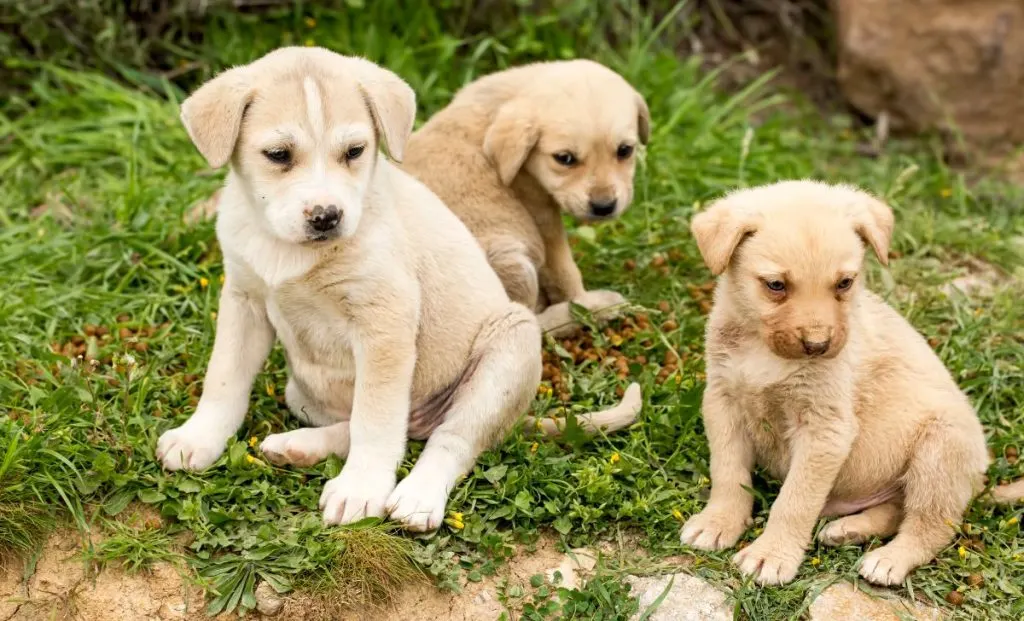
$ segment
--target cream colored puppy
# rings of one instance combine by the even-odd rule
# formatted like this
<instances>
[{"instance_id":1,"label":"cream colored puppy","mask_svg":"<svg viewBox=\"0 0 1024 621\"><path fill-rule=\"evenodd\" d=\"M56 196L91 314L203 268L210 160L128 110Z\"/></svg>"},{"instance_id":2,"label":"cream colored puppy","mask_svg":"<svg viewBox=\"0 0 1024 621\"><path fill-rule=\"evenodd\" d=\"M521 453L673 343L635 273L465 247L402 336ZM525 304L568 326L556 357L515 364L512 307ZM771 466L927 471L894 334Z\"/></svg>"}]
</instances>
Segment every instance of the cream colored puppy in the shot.
<instances>
[{"instance_id":1,"label":"cream colored puppy","mask_svg":"<svg viewBox=\"0 0 1024 621\"><path fill-rule=\"evenodd\" d=\"M901 584L911 570L931 560L951 539L973 494L981 489L988 459L982 427L970 403L923 338L900 315L864 286L862 265L866 247L871 247L882 263L886 263L894 216L888 206L854 188L797 180L732 193L692 219L692 230L707 265L719 278L706 336L707 383L702 411L711 451L712 491L707 507L684 524L681 541L699 549L716 550L733 546L749 524L752 510L751 469L757 464L784 481L762 535L733 557L740 570L762 584L788 583L795 577L819 516L840 516L820 529L818 539L826 545L842 545L895 536L888 544L865 554L859 571L866 580L881 585Z\"/></svg>"},{"instance_id":2,"label":"cream colored puppy","mask_svg":"<svg viewBox=\"0 0 1024 621\"><path fill-rule=\"evenodd\" d=\"M379 154L380 146L400 161L413 123L416 102L412 90L396 75L362 59L344 57L322 49L284 47L249 65L226 71L197 90L182 106L182 120L198 149L213 167L232 166L218 206L217 235L224 253L226 279L221 297L214 347L197 410L185 424L162 435L156 453L166 469L203 469L214 463L244 420L251 386L276 337L283 343L291 371L285 397L294 415L315 427L267 436L261 448L277 463L312 464L333 453L347 458L342 472L326 484L320 503L327 523L347 523L386 513L412 530L432 530L441 524L449 491L475 460L528 407L541 377L540 331L531 310L510 301L473 236L432 192ZM411 473L396 486L396 470L404 455L407 437L429 440Z\"/></svg>"},{"instance_id":3,"label":"cream colored puppy","mask_svg":"<svg viewBox=\"0 0 1024 621\"><path fill-rule=\"evenodd\" d=\"M650 115L644 99L620 75L593 61L573 60L527 65L488 75L464 87L448 106L433 116L412 138L402 167L425 183L456 213L478 239L512 299L538 311L543 329L556 336L574 330L568 302L575 302L595 312L624 304L624 298L614 291L587 291L570 249L561 217L563 211L582 221L607 220L621 215L631 203L637 149L649 139Z\"/></svg>"}]
</instances>

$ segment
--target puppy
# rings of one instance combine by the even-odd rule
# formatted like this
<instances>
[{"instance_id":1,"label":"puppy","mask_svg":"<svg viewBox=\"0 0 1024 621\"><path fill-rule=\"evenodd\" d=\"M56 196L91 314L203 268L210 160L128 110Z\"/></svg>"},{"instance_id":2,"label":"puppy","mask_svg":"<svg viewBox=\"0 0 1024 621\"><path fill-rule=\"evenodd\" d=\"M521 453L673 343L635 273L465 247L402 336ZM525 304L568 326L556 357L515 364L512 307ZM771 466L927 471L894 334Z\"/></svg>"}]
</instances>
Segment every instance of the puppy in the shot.
<instances>
[{"instance_id":1,"label":"puppy","mask_svg":"<svg viewBox=\"0 0 1024 621\"><path fill-rule=\"evenodd\" d=\"M167 470L208 468L244 421L250 388L276 337L283 343L290 370L285 399L295 416L314 427L268 436L261 449L274 462L308 465L334 453L347 459L342 472L327 483L319 502L327 524L344 524L386 513L412 530L433 530L441 524L449 491L483 451L506 430L529 405L541 376L541 333L532 310L511 301L469 231L432 192L378 153L385 147L393 160L401 160L415 117L415 94L399 77L363 59L344 57L320 48L282 48L249 65L228 70L198 89L182 106L182 119L195 145L213 168L230 164L230 173L218 203L217 235L224 254L226 278L220 300L215 343L197 410L186 423L161 435L156 454ZM396 470L404 455L407 437L429 440L411 473L396 486Z\"/></svg>"},{"instance_id":2,"label":"puppy","mask_svg":"<svg viewBox=\"0 0 1024 621\"><path fill-rule=\"evenodd\" d=\"M698 549L715 550L733 546L749 524L752 510L751 471L756 464L784 481L762 535L733 557L741 572L764 584L782 584L794 579L819 516L838 516L818 532L821 543L836 546L895 536L889 543L864 555L859 571L866 580L879 585L901 584L911 570L931 560L951 539L974 492L980 491L989 460L981 424L968 401L926 342L902 316L865 288L862 267L866 246L886 265L893 224L893 214L887 205L856 189L807 181L790 181L730 194L693 219L691 228L705 262L719 278L706 335L707 385L703 401L703 415L710 446L712 487L708 505L682 527L681 541Z\"/></svg>"},{"instance_id":3,"label":"puppy","mask_svg":"<svg viewBox=\"0 0 1024 621\"><path fill-rule=\"evenodd\" d=\"M650 138L650 115L643 97L616 73L593 61L575 60L530 64L485 76L462 89L448 106L436 114L411 138L403 168L428 185L473 232L512 299L539 312L542 329L556 337L574 330L569 301L595 312L626 303L623 297L614 291L587 291L571 253L561 216L564 212L583 222L607 220L621 215L631 203L637 149Z\"/></svg>"}]
</instances>

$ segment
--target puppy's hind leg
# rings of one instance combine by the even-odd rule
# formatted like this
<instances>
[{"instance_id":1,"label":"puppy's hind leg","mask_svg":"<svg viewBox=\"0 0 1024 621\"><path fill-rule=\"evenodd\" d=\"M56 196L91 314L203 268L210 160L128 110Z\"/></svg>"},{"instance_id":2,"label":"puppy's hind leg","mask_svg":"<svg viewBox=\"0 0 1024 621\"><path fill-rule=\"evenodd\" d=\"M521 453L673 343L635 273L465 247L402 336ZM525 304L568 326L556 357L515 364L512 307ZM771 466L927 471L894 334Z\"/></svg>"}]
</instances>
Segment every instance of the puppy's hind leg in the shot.
<instances>
[{"instance_id":1,"label":"puppy's hind leg","mask_svg":"<svg viewBox=\"0 0 1024 621\"><path fill-rule=\"evenodd\" d=\"M500 279L507 294L512 301L523 305L530 309L537 309L540 291L538 273L523 244L515 240L498 239L493 241L489 245L487 255L488 262Z\"/></svg>"},{"instance_id":2,"label":"puppy's hind leg","mask_svg":"<svg viewBox=\"0 0 1024 621\"><path fill-rule=\"evenodd\" d=\"M314 400L308 397L297 380L290 378L285 391L286 402L293 415L304 423L312 426L267 436L261 444L260 449L271 462L277 465L288 464L301 467L312 466L333 454L343 458L347 457L350 445L349 421L350 410L329 412Z\"/></svg>"},{"instance_id":3,"label":"puppy's hind leg","mask_svg":"<svg viewBox=\"0 0 1024 621\"><path fill-rule=\"evenodd\" d=\"M527 408L535 395L541 376L541 334L534 315L522 305L510 304L508 308L485 324L477 338L471 356L472 369L455 390L441 424L432 431L423 452L409 475L398 484L386 504L392 518L401 522L408 530L429 531L440 527L449 493L459 478L472 468L479 454L497 442Z\"/></svg>"},{"instance_id":4,"label":"puppy's hind leg","mask_svg":"<svg viewBox=\"0 0 1024 621\"><path fill-rule=\"evenodd\" d=\"M965 510L974 494L980 491L987 462L983 437L978 433L967 432L942 422L936 422L922 434L912 455L904 479L904 518L894 539L889 544L865 554L859 572L867 581L880 585L900 585L912 569L932 560L953 538L954 529L961 521Z\"/></svg>"},{"instance_id":5,"label":"puppy's hind leg","mask_svg":"<svg viewBox=\"0 0 1024 621\"><path fill-rule=\"evenodd\" d=\"M902 499L883 503L854 514L838 518L825 525L818 534L818 540L828 546L838 546L863 543L874 537L885 538L895 535L903 518Z\"/></svg>"}]
</instances>

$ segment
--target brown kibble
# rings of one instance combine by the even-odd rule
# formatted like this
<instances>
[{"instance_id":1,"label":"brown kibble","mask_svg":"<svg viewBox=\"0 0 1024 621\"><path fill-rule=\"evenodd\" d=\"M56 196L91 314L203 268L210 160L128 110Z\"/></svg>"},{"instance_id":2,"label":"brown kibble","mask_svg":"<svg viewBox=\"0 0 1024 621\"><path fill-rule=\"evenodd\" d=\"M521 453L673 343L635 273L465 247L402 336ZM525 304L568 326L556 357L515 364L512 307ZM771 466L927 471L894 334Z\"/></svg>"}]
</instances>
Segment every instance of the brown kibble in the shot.
<instances>
[{"instance_id":1,"label":"brown kibble","mask_svg":"<svg viewBox=\"0 0 1024 621\"><path fill-rule=\"evenodd\" d=\"M712 307L712 303L707 300L699 300L698 304L700 312L704 315L710 314Z\"/></svg>"},{"instance_id":2,"label":"brown kibble","mask_svg":"<svg viewBox=\"0 0 1024 621\"><path fill-rule=\"evenodd\" d=\"M617 386L615 390L615 394L616 394L618 398L622 398L624 396L625 390L622 386Z\"/></svg>"},{"instance_id":3,"label":"brown kibble","mask_svg":"<svg viewBox=\"0 0 1024 621\"><path fill-rule=\"evenodd\" d=\"M663 331L673 331L678 328L678 324L675 320L671 319L664 322L661 327Z\"/></svg>"},{"instance_id":4,"label":"brown kibble","mask_svg":"<svg viewBox=\"0 0 1024 621\"><path fill-rule=\"evenodd\" d=\"M982 575L978 573L971 573L967 578L967 584L973 588L978 588L984 584L984 579Z\"/></svg>"},{"instance_id":5,"label":"brown kibble","mask_svg":"<svg viewBox=\"0 0 1024 621\"><path fill-rule=\"evenodd\" d=\"M1004 452L1007 462L1011 464L1016 464L1018 460L1019 456L1017 448L1012 446L1007 446Z\"/></svg>"},{"instance_id":6,"label":"brown kibble","mask_svg":"<svg viewBox=\"0 0 1024 621\"><path fill-rule=\"evenodd\" d=\"M124 323L129 321L131 317L127 314L121 314L116 317L118 323Z\"/></svg>"},{"instance_id":7,"label":"brown kibble","mask_svg":"<svg viewBox=\"0 0 1024 621\"><path fill-rule=\"evenodd\" d=\"M659 271L663 276L667 276L671 275L671 271L668 265L659 267Z\"/></svg>"},{"instance_id":8,"label":"brown kibble","mask_svg":"<svg viewBox=\"0 0 1024 621\"><path fill-rule=\"evenodd\" d=\"M668 258L673 262L679 262L683 260L683 256L681 252L678 248L674 248L668 251Z\"/></svg>"},{"instance_id":9,"label":"brown kibble","mask_svg":"<svg viewBox=\"0 0 1024 621\"><path fill-rule=\"evenodd\" d=\"M929 346L933 348L933 349L937 349L941 343L941 341L936 337L929 337L928 342Z\"/></svg>"},{"instance_id":10,"label":"brown kibble","mask_svg":"<svg viewBox=\"0 0 1024 621\"><path fill-rule=\"evenodd\" d=\"M127 327L122 327L119 331L119 337L122 339L127 339L133 336L133 332Z\"/></svg>"},{"instance_id":11,"label":"brown kibble","mask_svg":"<svg viewBox=\"0 0 1024 621\"><path fill-rule=\"evenodd\" d=\"M945 598L950 605L960 607L964 602L965 598L963 594L958 591L955 590L948 592Z\"/></svg>"},{"instance_id":12,"label":"brown kibble","mask_svg":"<svg viewBox=\"0 0 1024 621\"><path fill-rule=\"evenodd\" d=\"M647 364L647 360L646 356L642 355L639 355L634 358L634 362L638 364L644 365Z\"/></svg>"},{"instance_id":13,"label":"brown kibble","mask_svg":"<svg viewBox=\"0 0 1024 621\"><path fill-rule=\"evenodd\" d=\"M571 396L570 392L564 391L559 393L559 398L562 402L566 402L570 401L571 397Z\"/></svg>"},{"instance_id":14,"label":"brown kibble","mask_svg":"<svg viewBox=\"0 0 1024 621\"><path fill-rule=\"evenodd\" d=\"M674 350L671 349L666 351L663 358L664 364L670 364L678 362L678 357Z\"/></svg>"},{"instance_id":15,"label":"brown kibble","mask_svg":"<svg viewBox=\"0 0 1024 621\"><path fill-rule=\"evenodd\" d=\"M90 324L86 324L84 327L84 332L86 336L95 336L97 333L97 326Z\"/></svg>"},{"instance_id":16,"label":"brown kibble","mask_svg":"<svg viewBox=\"0 0 1024 621\"><path fill-rule=\"evenodd\" d=\"M669 302L665 300L658 301L658 307L659 311L663 313L668 313L672 311L671 306Z\"/></svg>"},{"instance_id":17,"label":"brown kibble","mask_svg":"<svg viewBox=\"0 0 1024 621\"><path fill-rule=\"evenodd\" d=\"M634 271L636 267L636 262L632 259L628 259L624 262L623 266L626 271Z\"/></svg>"},{"instance_id":18,"label":"brown kibble","mask_svg":"<svg viewBox=\"0 0 1024 621\"><path fill-rule=\"evenodd\" d=\"M651 265L655 267L660 267L665 265L666 261L665 257L660 254L655 254L652 258Z\"/></svg>"},{"instance_id":19,"label":"brown kibble","mask_svg":"<svg viewBox=\"0 0 1024 621\"><path fill-rule=\"evenodd\" d=\"M103 337L108 336L110 331L108 327L104 326L98 326L96 330L97 336Z\"/></svg>"},{"instance_id":20,"label":"brown kibble","mask_svg":"<svg viewBox=\"0 0 1024 621\"><path fill-rule=\"evenodd\" d=\"M149 346L148 343L142 342L138 342L140 343L136 343L134 348L138 352L144 352L148 351Z\"/></svg>"},{"instance_id":21,"label":"brown kibble","mask_svg":"<svg viewBox=\"0 0 1024 621\"><path fill-rule=\"evenodd\" d=\"M84 337L80 335L74 335L71 339L71 343L77 347L83 345L85 341Z\"/></svg>"}]
</instances>

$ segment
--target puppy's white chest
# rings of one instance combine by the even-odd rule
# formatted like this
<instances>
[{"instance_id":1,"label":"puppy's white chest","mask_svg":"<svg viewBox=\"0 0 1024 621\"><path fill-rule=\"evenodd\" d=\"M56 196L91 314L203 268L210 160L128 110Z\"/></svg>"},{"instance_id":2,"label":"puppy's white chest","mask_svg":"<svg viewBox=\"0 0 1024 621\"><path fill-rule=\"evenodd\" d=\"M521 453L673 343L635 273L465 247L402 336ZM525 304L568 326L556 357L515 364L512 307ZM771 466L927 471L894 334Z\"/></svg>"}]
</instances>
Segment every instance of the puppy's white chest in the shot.
<instances>
[{"instance_id":1,"label":"puppy's white chest","mask_svg":"<svg viewBox=\"0 0 1024 621\"><path fill-rule=\"evenodd\" d=\"M218 238L227 257L243 265L260 280L263 286L272 290L287 282L298 278L305 274L315 266L317 261L317 254L311 249L277 240L265 232L256 223L226 220L218 223Z\"/></svg>"},{"instance_id":2,"label":"puppy's white chest","mask_svg":"<svg viewBox=\"0 0 1024 621\"><path fill-rule=\"evenodd\" d=\"M319 305L311 300L291 297L281 301L282 291L276 291L267 297L266 305L268 317L285 349L294 374L304 375L313 369L339 377L354 377L352 345L348 338L348 323L337 309L329 308L329 301Z\"/></svg>"}]
</instances>

